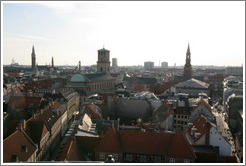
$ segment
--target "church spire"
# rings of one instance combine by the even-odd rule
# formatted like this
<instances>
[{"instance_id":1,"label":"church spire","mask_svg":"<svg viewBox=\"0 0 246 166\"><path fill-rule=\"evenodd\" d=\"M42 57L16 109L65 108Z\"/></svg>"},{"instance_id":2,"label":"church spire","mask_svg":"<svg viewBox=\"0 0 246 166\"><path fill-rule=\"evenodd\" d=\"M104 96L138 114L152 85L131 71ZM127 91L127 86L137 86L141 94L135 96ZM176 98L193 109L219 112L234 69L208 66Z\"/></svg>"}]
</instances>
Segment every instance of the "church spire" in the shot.
<instances>
[{"instance_id":1,"label":"church spire","mask_svg":"<svg viewBox=\"0 0 246 166\"><path fill-rule=\"evenodd\" d=\"M191 55L190 51L189 42L188 45L186 56L186 65L190 65L190 60L191 62L190 55Z\"/></svg>"},{"instance_id":2,"label":"church spire","mask_svg":"<svg viewBox=\"0 0 246 166\"><path fill-rule=\"evenodd\" d=\"M32 69L34 69L36 65L36 56L34 46L33 44L31 56L32 65Z\"/></svg>"},{"instance_id":3,"label":"church spire","mask_svg":"<svg viewBox=\"0 0 246 166\"><path fill-rule=\"evenodd\" d=\"M52 57L52 67L54 67L54 63L53 56Z\"/></svg>"},{"instance_id":4,"label":"church spire","mask_svg":"<svg viewBox=\"0 0 246 166\"><path fill-rule=\"evenodd\" d=\"M183 72L184 77L191 78L192 74L191 61L191 59L190 54L191 56L189 44L188 42L188 46L186 54L186 62L184 68L184 74Z\"/></svg>"},{"instance_id":5,"label":"church spire","mask_svg":"<svg viewBox=\"0 0 246 166\"><path fill-rule=\"evenodd\" d=\"M32 51L33 56L35 53L34 45L33 44Z\"/></svg>"}]
</instances>

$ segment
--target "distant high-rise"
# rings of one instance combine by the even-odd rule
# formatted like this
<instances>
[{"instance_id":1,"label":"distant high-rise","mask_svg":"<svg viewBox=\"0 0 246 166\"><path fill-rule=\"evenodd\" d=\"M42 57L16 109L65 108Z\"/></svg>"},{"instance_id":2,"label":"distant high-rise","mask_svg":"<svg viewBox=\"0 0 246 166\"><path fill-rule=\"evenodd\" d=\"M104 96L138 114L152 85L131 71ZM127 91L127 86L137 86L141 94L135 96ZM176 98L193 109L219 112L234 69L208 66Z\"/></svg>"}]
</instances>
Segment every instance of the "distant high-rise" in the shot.
<instances>
[{"instance_id":1,"label":"distant high-rise","mask_svg":"<svg viewBox=\"0 0 246 166\"><path fill-rule=\"evenodd\" d=\"M33 44L31 57L32 65L32 69L34 69L36 65L36 56L34 46Z\"/></svg>"},{"instance_id":2,"label":"distant high-rise","mask_svg":"<svg viewBox=\"0 0 246 166\"><path fill-rule=\"evenodd\" d=\"M52 56L52 67L54 67L54 60Z\"/></svg>"},{"instance_id":3,"label":"distant high-rise","mask_svg":"<svg viewBox=\"0 0 246 166\"><path fill-rule=\"evenodd\" d=\"M190 55L191 55L190 51L189 44L188 45L186 56L186 63L184 67L184 71L183 76L187 78L191 78L192 76L192 70L191 63L191 59Z\"/></svg>"},{"instance_id":4,"label":"distant high-rise","mask_svg":"<svg viewBox=\"0 0 246 166\"><path fill-rule=\"evenodd\" d=\"M150 70L154 69L154 62L153 62L147 61L149 62L144 62L144 69L146 70Z\"/></svg>"},{"instance_id":5,"label":"distant high-rise","mask_svg":"<svg viewBox=\"0 0 246 166\"><path fill-rule=\"evenodd\" d=\"M168 62L162 62L161 65L162 68L167 69L168 67Z\"/></svg>"},{"instance_id":6,"label":"distant high-rise","mask_svg":"<svg viewBox=\"0 0 246 166\"><path fill-rule=\"evenodd\" d=\"M110 51L106 49L103 47L102 49L98 50L98 55L97 68L97 72L103 72L107 74L110 74L110 60L109 62L110 55Z\"/></svg>"},{"instance_id":7,"label":"distant high-rise","mask_svg":"<svg viewBox=\"0 0 246 166\"><path fill-rule=\"evenodd\" d=\"M117 62L117 58L112 58L112 67L114 68L118 67Z\"/></svg>"}]
</instances>

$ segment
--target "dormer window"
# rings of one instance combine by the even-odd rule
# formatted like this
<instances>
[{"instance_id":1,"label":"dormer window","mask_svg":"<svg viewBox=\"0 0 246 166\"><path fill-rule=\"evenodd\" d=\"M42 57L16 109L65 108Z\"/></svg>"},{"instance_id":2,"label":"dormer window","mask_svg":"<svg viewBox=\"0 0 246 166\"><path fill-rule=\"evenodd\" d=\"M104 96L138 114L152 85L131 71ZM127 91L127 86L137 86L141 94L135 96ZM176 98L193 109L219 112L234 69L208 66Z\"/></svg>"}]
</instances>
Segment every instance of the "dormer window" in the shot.
<instances>
[{"instance_id":1,"label":"dormer window","mask_svg":"<svg viewBox=\"0 0 246 166\"><path fill-rule=\"evenodd\" d=\"M11 162L18 162L19 160L18 155L11 155Z\"/></svg>"},{"instance_id":2,"label":"dormer window","mask_svg":"<svg viewBox=\"0 0 246 166\"><path fill-rule=\"evenodd\" d=\"M23 145L22 147L21 145L21 152L28 152L27 146Z\"/></svg>"}]
</instances>

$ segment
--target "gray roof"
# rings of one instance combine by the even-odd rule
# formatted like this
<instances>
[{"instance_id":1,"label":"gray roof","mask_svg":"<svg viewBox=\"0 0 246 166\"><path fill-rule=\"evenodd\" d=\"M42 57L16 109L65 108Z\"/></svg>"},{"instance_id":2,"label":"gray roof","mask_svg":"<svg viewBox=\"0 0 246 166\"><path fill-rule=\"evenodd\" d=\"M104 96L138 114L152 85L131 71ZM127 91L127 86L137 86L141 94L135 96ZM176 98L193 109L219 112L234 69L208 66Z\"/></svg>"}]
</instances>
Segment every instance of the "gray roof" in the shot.
<instances>
[{"instance_id":1,"label":"gray roof","mask_svg":"<svg viewBox=\"0 0 246 166\"><path fill-rule=\"evenodd\" d=\"M88 74L84 74L84 76L85 76L92 82L102 81L113 80L114 78L109 75L105 74L105 73L98 72L96 73Z\"/></svg>"},{"instance_id":2,"label":"gray roof","mask_svg":"<svg viewBox=\"0 0 246 166\"><path fill-rule=\"evenodd\" d=\"M148 84L155 84L157 83L157 79L156 78L144 77L124 77L123 81L126 81L131 84L145 84L143 85Z\"/></svg>"},{"instance_id":3,"label":"gray roof","mask_svg":"<svg viewBox=\"0 0 246 166\"><path fill-rule=\"evenodd\" d=\"M101 52L104 51L110 51L104 48L101 49L97 50Z\"/></svg>"},{"instance_id":4,"label":"gray roof","mask_svg":"<svg viewBox=\"0 0 246 166\"><path fill-rule=\"evenodd\" d=\"M204 89L208 89L209 85L209 84L206 83L193 78L190 79L180 83L176 84L175 87L180 88L195 88L200 89L200 88Z\"/></svg>"}]
</instances>

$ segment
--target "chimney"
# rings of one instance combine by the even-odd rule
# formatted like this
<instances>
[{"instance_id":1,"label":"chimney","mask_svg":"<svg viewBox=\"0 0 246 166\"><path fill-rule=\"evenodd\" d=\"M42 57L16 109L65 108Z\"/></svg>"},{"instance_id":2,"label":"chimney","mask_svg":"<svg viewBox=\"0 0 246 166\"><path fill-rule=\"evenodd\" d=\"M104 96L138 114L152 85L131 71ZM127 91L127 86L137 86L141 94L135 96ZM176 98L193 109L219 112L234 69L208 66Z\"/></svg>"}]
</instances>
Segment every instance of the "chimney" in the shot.
<instances>
[{"instance_id":1,"label":"chimney","mask_svg":"<svg viewBox=\"0 0 246 166\"><path fill-rule=\"evenodd\" d=\"M194 125L191 129L191 135L194 135L197 130Z\"/></svg>"},{"instance_id":2,"label":"chimney","mask_svg":"<svg viewBox=\"0 0 246 166\"><path fill-rule=\"evenodd\" d=\"M25 131L26 127L26 120L24 118L23 124L23 128Z\"/></svg>"},{"instance_id":3,"label":"chimney","mask_svg":"<svg viewBox=\"0 0 246 166\"><path fill-rule=\"evenodd\" d=\"M120 120L120 118L118 118L117 121L117 130L119 130Z\"/></svg>"}]
</instances>

